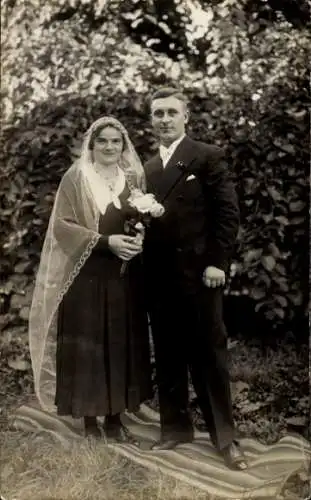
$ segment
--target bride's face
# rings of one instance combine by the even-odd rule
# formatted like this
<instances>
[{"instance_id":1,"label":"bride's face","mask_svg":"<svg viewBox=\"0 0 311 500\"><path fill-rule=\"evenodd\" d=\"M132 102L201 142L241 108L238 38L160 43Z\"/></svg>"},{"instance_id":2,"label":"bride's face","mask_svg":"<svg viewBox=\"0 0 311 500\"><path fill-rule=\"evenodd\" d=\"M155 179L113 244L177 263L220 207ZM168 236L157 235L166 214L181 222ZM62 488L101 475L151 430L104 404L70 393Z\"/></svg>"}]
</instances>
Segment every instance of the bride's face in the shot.
<instances>
[{"instance_id":1,"label":"bride's face","mask_svg":"<svg viewBox=\"0 0 311 500\"><path fill-rule=\"evenodd\" d=\"M111 126L108 126L101 130L94 140L93 153L94 158L93 158L96 163L105 166L114 165L118 163L120 159L122 153L123 147L123 139L122 135L120 131Z\"/></svg>"}]
</instances>

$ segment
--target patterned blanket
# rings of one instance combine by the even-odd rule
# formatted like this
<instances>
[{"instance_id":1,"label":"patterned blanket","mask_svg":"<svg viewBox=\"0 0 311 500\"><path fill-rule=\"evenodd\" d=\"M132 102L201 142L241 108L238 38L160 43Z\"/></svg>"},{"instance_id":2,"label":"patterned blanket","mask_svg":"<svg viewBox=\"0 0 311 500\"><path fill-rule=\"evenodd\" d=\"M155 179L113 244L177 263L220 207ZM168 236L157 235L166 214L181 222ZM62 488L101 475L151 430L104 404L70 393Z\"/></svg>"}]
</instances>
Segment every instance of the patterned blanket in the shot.
<instances>
[{"instance_id":1,"label":"patterned blanket","mask_svg":"<svg viewBox=\"0 0 311 500\"><path fill-rule=\"evenodd\" d=\"M159 415L147 406L143 405L137 414L126 414L123 421L141 442L140 448L127 444L102 444L113 448L122 455L142 466L155 470L159 470L163 473L201 489L214 496L228 500L239 500L243 498L259 499L276 498L288 479L297 472L309 470L311 457L311 446L306 440L297 435L286 435L274 444L268 446L260 443L256 439L243 438L241 443L250 465L247 471L232 471L227 468L211 443L208 433L196 431L194 443L179 445L175 450L161 451L151 451L150 447L159 437ZM29 431L50 433L65 446L71 439L83 439L83 431L82 420L74 420L43 412L35 401L19 408L13 417L11 424L17 429Z\"/></svg>"}]
</instances>

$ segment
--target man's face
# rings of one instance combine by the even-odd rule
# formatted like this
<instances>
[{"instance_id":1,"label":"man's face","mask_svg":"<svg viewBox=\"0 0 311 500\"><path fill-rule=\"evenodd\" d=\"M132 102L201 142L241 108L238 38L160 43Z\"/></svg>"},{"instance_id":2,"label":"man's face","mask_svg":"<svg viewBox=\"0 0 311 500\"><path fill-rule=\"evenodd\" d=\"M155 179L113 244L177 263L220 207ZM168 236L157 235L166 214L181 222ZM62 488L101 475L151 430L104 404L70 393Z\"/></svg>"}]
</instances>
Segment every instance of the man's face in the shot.
<instances>
[{"instance_id":1,"label":"man's face","mask_svg":"<svg viewBox=\"0 0 311 500\"><path fill-rule=\"evenodd\" d=\"M155 133L159 138L162 144L167 147L173 142L181 137L185 132L185 126L188 121L188 112L185 103L175 97L171 96L170 97L160 98L153 101L151 105L151 120Z\"/></svg>"}]
</instances>

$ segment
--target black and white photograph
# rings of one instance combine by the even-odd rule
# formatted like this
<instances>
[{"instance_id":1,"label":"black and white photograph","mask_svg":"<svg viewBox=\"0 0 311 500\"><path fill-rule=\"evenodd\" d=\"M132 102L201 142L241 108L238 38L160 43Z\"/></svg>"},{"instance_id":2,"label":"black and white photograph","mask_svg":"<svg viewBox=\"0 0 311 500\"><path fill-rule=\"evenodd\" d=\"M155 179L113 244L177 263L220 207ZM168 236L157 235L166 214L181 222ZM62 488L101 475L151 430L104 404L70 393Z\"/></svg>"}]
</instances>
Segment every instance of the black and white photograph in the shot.
<instances>
[{"instance_id":1,"label":"black and white photograph","mask_svg":"<svg viewBox=\"0 0 311 500\"><path fill-rule=\"evenodd\" d=\"M304 500L311 497L311 436L310 233L310 91L311 3L305 0L1 0L0 291L0 500Z\"/></svg>"}]
</instances>

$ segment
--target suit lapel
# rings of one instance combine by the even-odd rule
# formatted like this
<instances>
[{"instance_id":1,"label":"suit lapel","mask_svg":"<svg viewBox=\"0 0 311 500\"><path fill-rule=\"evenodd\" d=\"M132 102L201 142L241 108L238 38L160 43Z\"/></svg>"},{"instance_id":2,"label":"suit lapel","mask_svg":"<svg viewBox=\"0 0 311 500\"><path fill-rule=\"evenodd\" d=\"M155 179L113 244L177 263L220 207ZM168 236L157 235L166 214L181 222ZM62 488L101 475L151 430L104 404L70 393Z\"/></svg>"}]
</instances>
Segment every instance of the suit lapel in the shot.
<instances>
[{"instance_id":1,"label":"suit lapel","mask_svg":"<svg viewBox=\"0 0 311 500\"><path fill-rule=\"evenodd\" d=\"M181 169L177 166L178 162L182 162L184 165L186 170L189 164L196 158L195 149L195 143L187 135L177 147L174 153L167 164L165 168L163 169L161 160L159 155L159 159L161 168L161 174L159 175L154 174L154 178L157 177L156 181L157 183L157 194L163 199L166 195L172 188L177 181L182 178L182 173Z\"/></svg>"}]
</instances>

